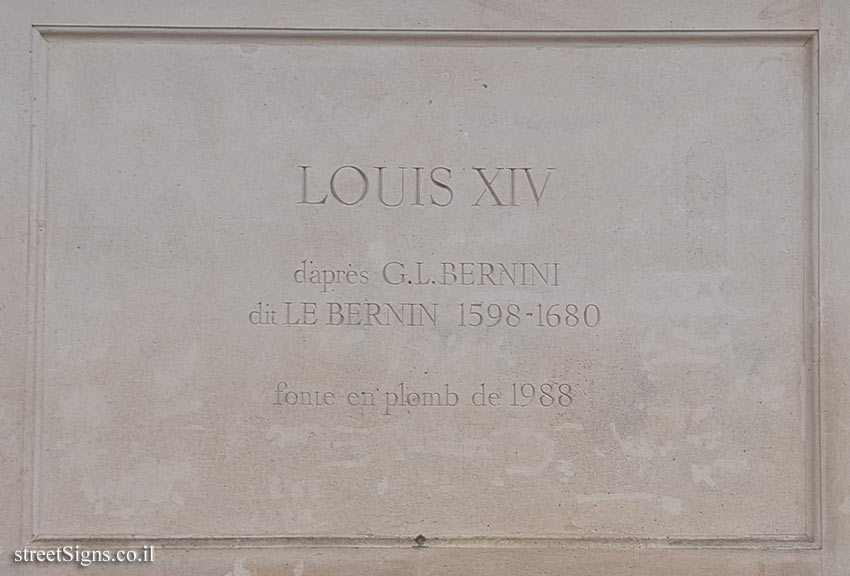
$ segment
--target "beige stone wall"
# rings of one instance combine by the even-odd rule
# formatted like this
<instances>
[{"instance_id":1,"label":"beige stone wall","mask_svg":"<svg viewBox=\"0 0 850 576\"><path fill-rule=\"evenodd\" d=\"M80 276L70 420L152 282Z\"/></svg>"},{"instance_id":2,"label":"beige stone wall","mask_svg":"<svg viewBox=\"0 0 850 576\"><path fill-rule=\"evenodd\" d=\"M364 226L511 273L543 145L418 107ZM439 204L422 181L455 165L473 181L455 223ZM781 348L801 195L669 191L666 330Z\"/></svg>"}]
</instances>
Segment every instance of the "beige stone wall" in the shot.
<instances>
[{"instance_id":1,"label":"beige stone wall","mask_svg":"<svg viewBox=\"0 0 850 576\"><path fill-rule=\"evenodd\" d=\"M850 275L847 254L847 54L850 10L840 2L559 2L338 3L9 2L2 7L3 76L0 241L0 360L7 385L0 392L0 564L11 574L76 572L75 564L14 563L15 550L78 546L83 549L156 548L155 562L120 566L125 573L168 574L520 573L838 575L850 570L850 406L846 386ZM114 574L115 564L87 567L94 574Z\"/></svg>"}]
</instances>

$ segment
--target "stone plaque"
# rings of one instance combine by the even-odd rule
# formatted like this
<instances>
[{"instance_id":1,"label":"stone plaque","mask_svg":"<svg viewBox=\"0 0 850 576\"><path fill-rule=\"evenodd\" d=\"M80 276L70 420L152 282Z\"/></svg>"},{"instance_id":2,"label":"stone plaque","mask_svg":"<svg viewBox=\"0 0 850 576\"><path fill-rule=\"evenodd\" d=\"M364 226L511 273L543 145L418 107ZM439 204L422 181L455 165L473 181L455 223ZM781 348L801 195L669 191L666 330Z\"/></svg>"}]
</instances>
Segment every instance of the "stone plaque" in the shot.
<instances>
[{"instance_id":1,"label":"stone plaque","mask_svg":"<svg viewBox=\"0 0 850 576\"><path fill-rule=\"evenodd\" d=\"M92 532L105 534L360 537L424 534L427 538L745 538L754 533L783 538L805 536L811 491L806 487L815 309L811 129L812 38L795 33L718 34L246 33L238 34L169 32L135 36L46 30L45 163L39 338L41 437L40 488L40 528L53 535L75 534L82 519ZM104 435L116 439L108 452L96 449Z\"/></svg>"},{"instance_id":2,"label":"stone plaque","mask_svg":"<svg viewBox=\"0 0 850 576\"><path fill-rule=\"evenodd\" d=\"M42 5L31 26L30 130L29 202L24 201L22 247L15 253L17 328L22 423L15 437L22 539L3 548L73 545L165 547L153 567L183 575L206 565L215 574L311 573L445 571L560 573L568 556L586 573L620 573L635 551L640 575L703 565L707 573L839 575L848 565L850 494L845 487L848 401L838 393L850 368L845 357L827 360L848 338L850 277L843 268L846 175L835 158L850 139L835 102L847 100L847 72L835 69L847 44L847 9L826 3L833 32L824 33L817 7L767 5L726 16L690 5L675 21L657 7L636 22L625 8L587 7L555 25L540 24L551 8L482 7L492 20L394 7L383 16L299 7L251 21L227 11L172 20L153 7L145 14Z\"/></svg>"}]
</instances>

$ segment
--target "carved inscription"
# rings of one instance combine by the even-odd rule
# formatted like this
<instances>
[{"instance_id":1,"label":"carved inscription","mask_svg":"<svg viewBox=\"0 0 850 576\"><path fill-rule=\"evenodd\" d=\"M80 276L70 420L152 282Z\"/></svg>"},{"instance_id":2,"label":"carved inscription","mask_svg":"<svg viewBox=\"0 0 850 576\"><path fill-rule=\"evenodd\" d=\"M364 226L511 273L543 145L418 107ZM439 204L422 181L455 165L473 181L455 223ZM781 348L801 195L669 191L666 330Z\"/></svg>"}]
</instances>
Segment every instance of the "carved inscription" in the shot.
<instances>
[{"instance_id":1,"label":"carved inscription","mask_svg":"<svg viewBox=\"0 0 850 576\"><path fill-rule=\"evenodd\" d=\"M398 414L400 410L450 408L462 405L481 408L504 408L511 409L524 408L565 409L573 404L575 391L570 383L553 381L540 383L513 383L504 389L483 382L470 394L459 393L448 383L435 390L421 390L404 383L400 383L388 389L377 387L372 390L353 390L343 394L328 390L312 389L299 389L286 382L277 382L273 390L273 405L291 408L300 406L316 408L338 406L379 409L386 416Z\"/></svg>"},{"instance_id":2,"label":"carved inscription","mask_svg":"<svg viewBox=\"0 0 850 576\"><path fill-rule=\"evenodd\" d=\"M565 277L561 261L389 260L376 267L349 262L327 267L319 257L301 258L288 274L292 291L307 289L319 296L308 299L284 298L280 299L260 298L246 312L249 324L259 328L373 327L434 329L445 325L468 329L508 329L526 326L542 329L595 329L602 321L602 312L596 303L573 301L514 302L509 298L525 288L562 288ZM516 207L529 202L539 209L555 169L549 167L536 173L531 167L509 167L456 169L446 166L401 166L393 169L380 165L365 167L345 163L322 177L315 174L311 164L300 165L301 187L298 205L323 206L330 204L351 207L371 201L388 208L432 206L446 208L464 194L472 207ZM388 416L410 409L452 408L461 405L483 408L523 408L566 409L574 403L573 385L561 381L541 382L480 383L472 393L460 392L448 382L436 390L425 390L405 382L344 392L279 381L273 385L272 404L283 408L310 407L316 408L343 407L373 408ZM392 301L369 299L355 301L334 297L334 292L351 287L364 288L399 289L399 299ZM454 302L420 300L404 297L402 290L433 286L456 297ZM465 288L480 288L494 291L492 300L464 299ZM468 177L462 182L458 174Z\"/></svg>"},{"instance_id":3,"label":"carved inscription","mask_svg":"<svg viewBox=\"0 0 850 576\"><path fill-rule=\"evenodd\" d=\"M275 301L258 300L247 313L248 322L254 326L304 327L327 326L436 327L447 322L459 327L474 328L491 328L499 326L514 328L527 324L541 328L596 328L602 320L602 312L597 304L590 302L560 302L542 301L529 305L503 300L482 301L460 300L448 309L439 302L406 300L392 301L305 300L284 299ZM419 260L411 264L393 260L386 263L377 271L355 266L350 263L334 268L320 268L312 260L302 259L292 273L293 284L315 289L322 295L330 295L337 288L347 286L367 286L374 283L396 288L430 286L446 289L475 286L496 289L504 288L559 287L560 262L440 262L435 267Z\"/></svg>"},{"instance_id":4,"label":"carved inscription","mask_svg":"<svg viewBox=\"0 0 850 576\"><path fill-rule=\"evenodd\" d=\"M530 259L505 261L483 260L389 259L377 264L349 261L330 265L321 254L291 262L283 297L259 296L246 310L247 323L259 329L381 328L486 330L495 329L571 330L579 332L598 328L605 318L598 303L571 298L568 293L552 298L552 291L562 290L568 281L562 262ZM544 199L556 193L552 182L556 168L502 167L397 166L344 164L320 174L311 164L299 164L300 180L299 207L353 207L371 202L387 208L431 206L445 208L462 199L472 208L489 207L517 208L526 205L540 209ZM575 392L573 384L555 379L542 382L503 382L456 385L446 383L433 390L406 382L352 388L346 391L284 380L273 383L272 404L286 409L342 407L374 408L387 417L404 411L464 406L495 409L539 408L559 411L573 405ZM383 297L352 299L336 294L357 289L361 294L372 289ZM524 291L547 289L545 296L528 298ZM422 289L431 290L424 299ZM387 293L399 296L389 300Z\"/></svg>"},{"instance_id":5,"label":"carved inscription","mask_svg":"<svg viewBox=\"0 0 850 576\"><path fill-rule=\"evenodd\" d=\"M385 166L363 167L349 164L340 166L323 178L324 186L313 181L312 165L299 165L302 172L302 188L299 204L312 205L323 205L331 201L346 206L355 206L371 199L383 206L392 208L404 205L447 207L455 201L458 183L452 179L460 172L466 176L463 192L474 195L472 206L516 207L530 200L539 209L555 168L535 169L528 167L472 167L460 170L445 166L428 167L422 166L402 166L392 169Z\"/></svg>"}]
</instances>

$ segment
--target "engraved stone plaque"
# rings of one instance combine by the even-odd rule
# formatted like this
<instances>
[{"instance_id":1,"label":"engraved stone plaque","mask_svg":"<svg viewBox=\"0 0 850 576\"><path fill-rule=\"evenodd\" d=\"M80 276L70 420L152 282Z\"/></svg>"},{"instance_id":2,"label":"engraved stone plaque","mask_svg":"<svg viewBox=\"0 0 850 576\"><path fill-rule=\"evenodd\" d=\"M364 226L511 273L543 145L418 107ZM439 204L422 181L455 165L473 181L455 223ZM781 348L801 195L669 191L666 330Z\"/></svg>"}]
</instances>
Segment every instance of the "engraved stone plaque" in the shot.
<instances>
[{"instance_id":1,"label":"engraved stone plaque","mask_svg":"<svg viewBox=\"0 0 850 576\"><path fill-rule=\"evenodd\" d=\"M811 125L812 37L795 33L681 35L416 33L144 34L132 37L47 31L46 134L40 346L42 414L40 458L40 528L54 535L74 534L81 520L98 534L349 537L423 535L429 538L691 538L805 537L812 492L807 473L815 316ZM118 439L110 452L96 449L103 434Z\"/></svg>"},{"instance_id":2,"label":"engraved stone plaque","mask_svg":"<svg viewBox=\"0 0 850 576\"><path fill-rule=\"evenodd\" d=\"M130 574L538 574L716 574L838 576L850 567L849 380L850 315L848 66L850 14L837 0L650 3L555 0L544 2L434 2L420 8L384 2L187 3L183 5L10 0L9 23L0 26L12 54L0 109L0 142L14 154L0 161L1 364L13 385L0 392L0 455L0 554L15 574L75 571L11 560L19 549L158 547L156 562L123 567Z\"/></svg>"}]
</instances>

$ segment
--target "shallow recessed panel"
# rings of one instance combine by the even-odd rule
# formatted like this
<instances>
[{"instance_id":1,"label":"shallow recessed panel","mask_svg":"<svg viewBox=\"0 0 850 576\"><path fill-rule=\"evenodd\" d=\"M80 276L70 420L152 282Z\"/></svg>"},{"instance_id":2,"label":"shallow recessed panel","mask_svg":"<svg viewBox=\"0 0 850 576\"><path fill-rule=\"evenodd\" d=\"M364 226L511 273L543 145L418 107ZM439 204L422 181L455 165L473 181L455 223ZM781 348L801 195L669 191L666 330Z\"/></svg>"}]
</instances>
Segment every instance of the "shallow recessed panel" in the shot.
<instances>
[{"instance_id":1,"label":"shallow recessed panel","mask_svg":"<svg viewBox=\"0 0 850 576\"><path fill-rule=\"evenodd\" d=\"M812 181L811 41L796 35L635 35L376 33L231 35L213 32L138 35L49 34L44 127L46 146L39 332L38 531L50 535L393 537L739 539L806 539L812 515L811 399L816 331L816 204Z\"/></svg>"}]
</instances>

